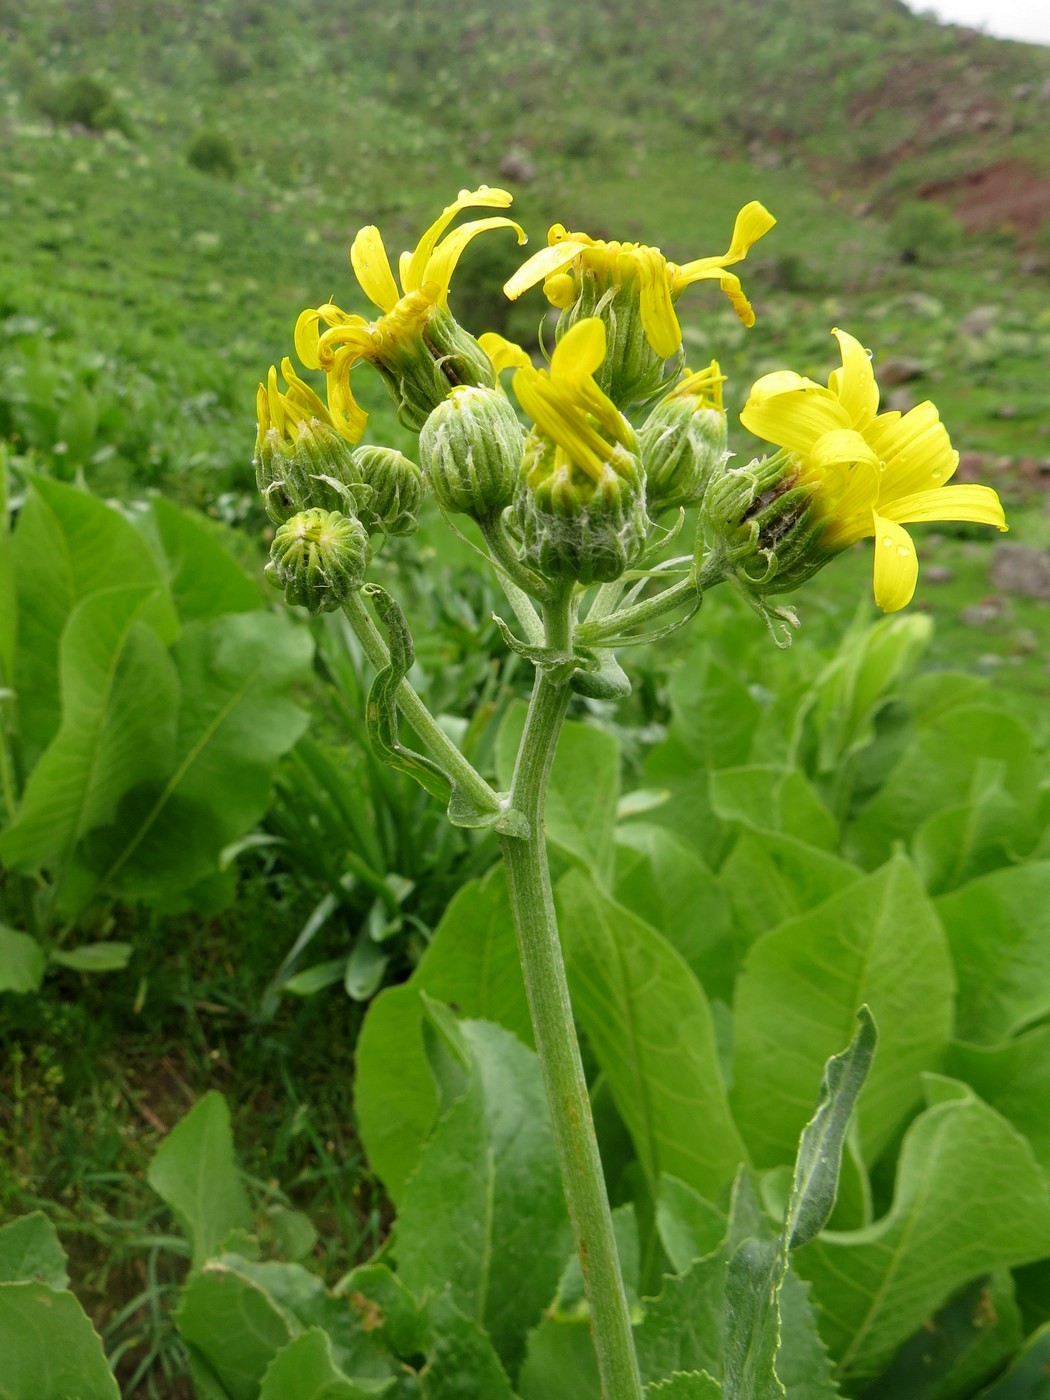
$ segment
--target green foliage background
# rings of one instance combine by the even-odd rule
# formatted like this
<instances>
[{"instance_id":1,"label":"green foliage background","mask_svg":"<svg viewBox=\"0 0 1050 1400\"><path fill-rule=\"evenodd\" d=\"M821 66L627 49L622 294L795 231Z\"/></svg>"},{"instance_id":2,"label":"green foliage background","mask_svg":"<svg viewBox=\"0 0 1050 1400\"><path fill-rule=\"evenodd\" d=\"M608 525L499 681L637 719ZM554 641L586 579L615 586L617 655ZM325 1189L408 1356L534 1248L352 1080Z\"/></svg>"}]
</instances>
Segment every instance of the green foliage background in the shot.
<instances>
[{"instance_id":1,"label":"green foliage background","mask_svg":"<svg viewBox=\"0 0 1050 1400\"><path fill-rule=\"evenodd\" d=\"M374 761L358 738L366 669L336 622L309 629L271 612L257 582L268 535L250 475L254 384L288 351L296 312L329 296L359 311L345 252L358 225L378 222L390 248L406 247L460 185L507 184L535 247L553 219L594 234L656 242L680 261L724 248L739 204L760 197L781 221L742 269L760 319L746 332L711 288L691 288L679 306L690 357L721 359L732 409L758 374L787 365L823 380L834 361L828 327L840 323L898 368L900 396L929 397L1007 503L1014 543L1047 548L1046 234L1010 217L975 238L949 227L962 184L931 205L927 187L1013 164L1045 182L1049 51L947 32L890 0L708 3L328 6L241 0L199 5L0 3L3 159L0 177L0 422L17 533L0 544L0 657L30 701L19 714L29 782L0 839L3 940L10 985L44 992L3 998L0 1199L7 1214L43 1207L57 1220L76 1286L129 1395L189 1396L185 1350L169 1319L178 1280L239 1228L333 1284L388 1234L392 1208L428 1214L408 1188L420 1152L441 1160L443 1115L481 1107L440 1102L421 1045L421 993L507 1033L492 1059L521 1057L529 1039L491 846L451 830L424 796ZM917 612L871 630L867 555L843 558L798 599L806 627L791 654L774 657L749 617L717 597L661 654L630 657L635 696L617 710L582 702L559 758L550 818L578 1014L589 1042L613 1194L639 1206L637 1292L660 1293L663 1266L685 1285L700 1248L695 1193L722 1211L742 1141L774 1215L826 1058L846 1045L857 1003L869 999L883 1035L847 1159L835 1230L797 1258L847 1393L925 1397L974 1396L1034 1333L1017 1375L1045 1354L1047 1134L1041 1110L1049 1077L1046 599L1004 589L988 574L992 543L952 527L925 535ZM376 573L410 612L425 691L436 712L478 714L466 738L475 763L498 772L528 679L489 621L495 597L467 548L429 521L381 555ZM206 657L231 654L234 678L264 644L275 673L198 788L171 789L191 812L109 883L115 831L151 815L193 716L207 713ZM188 1251L141 1176L163 1133L211 1087L227 1092L249 1195L235 1176L206 1232L153 1166L152 1180L192 1240ZM548 1396L584 1338L568 1286L550 1258L532 1317L485 1316L522 1397ZM463 258L452 302L467 324L533 341L545 307L537 294L510 308L497 291L518 255L493 236ZM102 792L70 760L83 724L102 714L120 740L123 779ZM76 658L105 649L149 662L104 702ZM54 914L42 953L25 940L37 866L47 866ZM454 1269L452 1229L427 1259L395 1256L410 1290ZM376 437L410 451L378 384L361 383ZM64 612L52 581L74 534L89 554ZM687 1146L699 1115L724 1127L697 1159ZM273 1283L227 1263L256 1302ZM360 1044L354 1113L348 1099L356 1032L371 995ZM64 1289L53 1256L33 1287ZM912 1378L933 1365L939 1389Z\"/></svg>"}]
</instances>

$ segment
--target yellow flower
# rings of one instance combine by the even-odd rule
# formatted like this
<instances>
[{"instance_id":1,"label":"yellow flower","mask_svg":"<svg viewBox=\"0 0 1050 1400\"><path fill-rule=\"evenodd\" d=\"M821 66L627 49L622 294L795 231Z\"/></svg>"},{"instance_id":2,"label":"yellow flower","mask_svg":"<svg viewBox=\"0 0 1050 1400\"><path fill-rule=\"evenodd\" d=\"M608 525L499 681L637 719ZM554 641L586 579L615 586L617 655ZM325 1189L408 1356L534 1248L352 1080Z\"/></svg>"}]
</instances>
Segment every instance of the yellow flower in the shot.
<instances>
[{"instance_id":1,"label":"yellow flower","mask_svg":"<svg viewBox=\"0 0 1050 1400\"><path fill-rule=\"evenodd\" d=\"M297 375L289 358L282 359L281 372L286 382L286 390L282 392L278 389L277 370L273 365L269 369L266 385L259 384L257 395L257 414L258 438L260 442L273 429L286 441L294 443L303 424L319 423L329 427L334 427L328 408L312 388Z\"/></svg>"},{"instance_id":2,"label":"yellow flower","mask_svg":"<svg viewBox=\"0 0 1050 1400\"><path fill-rule=\"evenodd\" d=\"M592 317L578 322L561 337L552 355L549 373L524 364L513 376L514 393L536 427L527 440L521 472L522 485L513 504L525 561L544 577L576 580L584 585L616 579L637 560L644 548L649 522L645 507L644 476L632 427L595 382L594 375L606 355L606 332L601 320Z\"/></svg>"},{"instance_id":3,"label":"yellow flower","mask_svg":"<svg viewBox=\"0 0 1050 1400\"><path fill-rule=\"evenodd\" d=\"M542 436L556 444L556 468L573 466L597 484L608 470L610 461L635 450L635 436L632 427L608 397L596 386L593 376L605 357L605 327L595 317L578 322L558 343L552 355L549 372L525 364L517 370L512 381L516 397Z\"/></svg>"},{"instance_id":4,"label":"yellow flower","mask_svg":"<svg viewBox=\"0 0 1050 1400\"><path fill-rule=\"evenodd\" d=\"M725 254L698 259L679 266L666 260L658 248L627 242L605 242L555 224L549 229L548 246L528 259L503 287L512 300L542 280L548 300L562 309L572 306L580 295L583 279L589 274L602 292L628 285L636 290L642 324L651 349L663 360L677 353L683 338L673 305L685 287L700 280L717 279L745 325L754 325L755 315L742 290L739 278L726 268L744 259L752 246L777 222L761 203L753 200L738 212L730 245Z\"/></svg>"},{"instance_id":5,"label":"yellow flower","mask_svg":"<svg viewBox=\"0 0 1050 1400\"><path fill-rule=\"evenodd\" d=\"M400 288L395 280L379 229L372 225L359 230L350 251L350 262L361 288L382 314L374 320L345 312L332 302L301 312L295 329L295 347L305 366L326 372L329 405L341 434L353 443L362 436L368 416L354 400L350 386L350 370L360 360L369 360L387 374L413 426L418 426L454 383L491 382L489 361L447 312L449 285L460 257L473 238L488 230L506 227L515 230L519 244L526 241L523 229L507 217L492 217L471 221L445 233L458 213L472 207L507 208L513 199L507 191L483 186L474 191L463 190L426 231L414 249L401 254L398 265ZM463 372L451 380L441 378L443 367Z\"/></svg>"},{"instance_id":6,"label":"yellow flower","mask_svg":"<svg viewBox=\"0 0 1050 1400\"><path fill-rule=\"evenodd\" d=\"M960 461L933 403L925 402L906 413L878 413L879 391L867 351L848 333L836 329L843 366L831 373L827 387L787 370L768 374L755 383L740 420L750 432L799 456L803 478L818 482L826 524L822 543L836 552L864 537L875 537L874 592L876 603L886 612L898 611L913 598L919 568L913 543L903 525L925 521L969 521L1007 529L1002 505L993 489L976 485L947 485Z\"/></svg>"}]
</instances>

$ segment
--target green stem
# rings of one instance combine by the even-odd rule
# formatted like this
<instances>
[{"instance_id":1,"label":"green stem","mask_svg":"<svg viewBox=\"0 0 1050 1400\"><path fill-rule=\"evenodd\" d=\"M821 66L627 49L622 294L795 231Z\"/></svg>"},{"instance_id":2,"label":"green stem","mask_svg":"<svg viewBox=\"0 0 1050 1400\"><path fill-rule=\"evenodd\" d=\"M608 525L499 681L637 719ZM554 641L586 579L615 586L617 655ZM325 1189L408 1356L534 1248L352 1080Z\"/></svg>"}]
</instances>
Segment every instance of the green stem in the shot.
<instances>
[{"instance_id":1,"label":"green stem","mask_svg":"<svg viewBox=\"0 0 1050 1400\"><path fill-rule=\"evenodd\" d=\"M518 754L510 801L529 820L529 838L500 837L533 1028L550 1111L566 1200L581 1264L604 1400L640 1400L641 1384L611 1216L575 1028L557 925L544 837L543 816L547 785L558 737L570 697L567 675L539 670ZM570 627L569 599L545 609L548 646L560 648L569 640Z\"/></svg>"},{"instance_id":2,"label":"green stem","mask_svg":"<svg viewBox=\"0 0 1050 1400\"><path fill-rule=\"evenodd\" d=\"M463 795L482 810L499 811L502 805L499 796L482 777L443 730L413 687L406 680L402 680L397 693L398 706L412 728L446 770ZM389 651L385 642L367 610L360 594L354 593L344 605L344 610L356 635L371 663L379 671L390 665Z\"/></svg>"},{"instance_id":3,"label":"green stem","mask_svg":"<svg viewBox=\"0 0 1050 1400\"><path fill-rule=\"evenodd\" d=\"M650 622L666 613L694 600L726 577L724 565L720 559L708 558L699 570L691 570L687 577L637 604L603 616L592 622L594 609L577 630L577 641L588 646L598 645L610 638L618 638L631 629Z\"/></svg>"}]
</instances>

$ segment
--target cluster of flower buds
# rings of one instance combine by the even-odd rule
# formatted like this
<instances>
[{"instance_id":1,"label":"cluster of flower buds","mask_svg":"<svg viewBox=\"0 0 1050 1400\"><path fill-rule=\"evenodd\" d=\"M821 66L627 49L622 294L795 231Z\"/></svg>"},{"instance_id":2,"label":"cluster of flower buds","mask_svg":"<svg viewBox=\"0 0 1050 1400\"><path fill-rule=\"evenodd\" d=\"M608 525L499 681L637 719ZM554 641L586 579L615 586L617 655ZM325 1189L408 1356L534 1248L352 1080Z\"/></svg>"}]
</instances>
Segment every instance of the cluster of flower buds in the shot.
<instances>
[{"instance_id":1,"label":"cluster of flower buds","mask_svg":"<svg viewBox=\"0 0 1050 1400\"><path fill-rule=\"evenodd\" d=\"M730 577L755 600L796 587L841 550L865 536L875 536L875 600L888 611L904 606L913 594L918 566L905 523L924 520L974 520L1006 528L998 498L985 487L945 487L959 460L931 403L902 415L877 413L879 396L867 352L846 332L837 332L843 360L826 387L785 370L756 382L740 420L776 450L743 466L732 466L719 365L686 371L675 301L693 283L714 278L748 327L756 320L733 266L776 222L757 201L739 211L727 252L678 265L652 246L604 241L554 225L546 247L528 259L505 286L512 299L537 283L561 313L548 367L539 369L521 348L491 333L476 339L457 324L447 304L451 276L467 243L486 231L521 228L501 214L451 227L466 207L505 209L511 195L485 186L461 193L398 264L399 287L377 228L362 229L350 252L359 285L381 313L373 322L328 303L301 313L294 342L304 364L327 375L327 404L283 361L284 392L273 369L258 396L257 478L267 512L278 528L270 573L291 599L317 611L335 606L362 583L372 538L414 530L426 487L443 514L473 517L506 573L539 598L564 585L609 583L637 566L667 535L655 523L668 512L699 506L695 569L706 581ZM401 421L418 433L421 468L390 448L359 444L368 418L350 393L350 370L359 361L371 362L391 392ZM499 376L513 368L514 406Z\"/></svg>"}]
</instances>

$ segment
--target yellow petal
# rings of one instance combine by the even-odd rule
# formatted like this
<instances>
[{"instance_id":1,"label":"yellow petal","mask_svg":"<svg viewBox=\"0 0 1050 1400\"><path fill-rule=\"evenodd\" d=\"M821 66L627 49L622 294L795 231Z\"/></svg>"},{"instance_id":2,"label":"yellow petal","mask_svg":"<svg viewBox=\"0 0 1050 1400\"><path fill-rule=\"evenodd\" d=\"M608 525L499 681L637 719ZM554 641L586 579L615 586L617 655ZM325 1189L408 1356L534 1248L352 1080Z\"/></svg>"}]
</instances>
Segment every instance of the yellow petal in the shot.
<instances>
[{"instance_id":1,"label":"yellow petal","mask_svg":"<svg viewBox=\"0 0 1050 1400\"><path fill-rule=\"evenodd\" d=\"M352 394L350 383L350 371L353 361L348 361L327 374L327 394L329 408L334 425L343 437L352 444L358 442L364 434L368 415L357 403Z\"/></svg>"},{"instance_id":2,"label":"yellow petal","mask_svg":"<svg viewBox=\"0 0 1050 1400\"><path fill-rule=\"evenodd\" d=\"M266 385L259 383L257 393L257 424L260 434L265 434L271 426L267 389Z\"/></svg>"},{"instance_id":3,"label":"yellow petal","mask_svg":"<svg viewBox=\"0 0 1050 1400\"><path fill-rule=\"evenodd\" d=\"M479 344L491 361L498 375L508 367L523 368L532 368L531 359L522 348L494 332L486 332L478 337Z\"/></svg>"},{"instance_id":4,"label":"yellow petal","mask_svg":"<svg viewBox=\"0 0 1050 1400\"><path fill-rule=\"evenodd\" d=\"M276 367L271 365L268 372L265 394L268 413L268 426L274 426L283 437L285 427L285 416L278 387Z\"/></svg>"},{"instance_id":5,"label":"yellow petal","mask_svg":"<svg viewBox=\"0 0 1050 1400\"><path fill-rule=\"evenodd\" d=\"M990 525L1004 531L1008 529L1002 504L996 492L988 487L980 485L957 485L927 491L896 499L888 503L879 502L885 518L902 523L913 523L927 521L962 521Z\"/></svg>"},{"instance_id":6,"label":"yellow petal","mask_svg":"<svg viewBox=\"0 0 1050 1400\"><path fill-rule=\"evenodd\" d=\"M550 374L553 381L564 378L570 380L580 375L592 375L601 365L606 353L606 334L604 324L595 316L577 322L559 340L551 357Z\"/></svg>"},{"instance_id":7,"label":"yellow petal","mask_svg":"<svg viewBox=\"0 0 1050 1400\"><path fill-rule=\"evenodd\" d=\"M848 414L833 393L822 386L800 378L797 386L785 392L776 391L782 381L780 374L764 377L774 381L773 392L767 392L764 380L757 381L740 416L740 421L746 429L762 439L807 456L819 439L827 433L850 427Z\"/></svg>"},{"instance_id":8,"label":"yellow petal","mask_svg":"<svg viewBox=\"0 0 1050 1400\"><path fill-rule=\"evenodd\" d=\"M744 259L751 246L772 229L778 220L758 201L751 201L738 212L735 222L730 248L721 260L725 264L731 264Z\"/></svg>"},{"instance_id":9,"label":"yellow petal","mask_svg":"<svg viewBox=\"0 0 1050 1400\"><path fill-rule=\"evenodd\" d=\"M585 251L590 244L567 239L539 251L526 260L504 285L504 293L511 300L517 299L523 292L569 267L578 255Z\"/></svg>"},{"instance_id":10,"label":"yellow petal","mask_svg":"<svg viewBox=\"0 0 1050 1400\"><path fill-rule=\"evenodd\" d=\"M865 436L885 462L881 498L884 505L901 497L913 495L941 487L955 474L959 458L933 404L926 401L907 413L896 423L883 427L879 418Z\"/></svg>"},{"instance_id":11,"label":"yellow petal","mask_svg":"<svg viewBox=\"0 0 1050 1400\"><path fill-rule=\"evenodd\" d=\"M427 230L409 257L402 256L399 266L403 290L407 293L419 289L428 278L426 268L440 238L459 212L466 208L477 207L507 208L512 202L513 197L505 190L483 186L474 191L461 190L453 203L445 207L441 214Z\"/></svg>"},{"instance_id":12,"label":"yellow petal","mask_svg":"<svg viewBox=\"0 0 1050 1400\"><path fill-rule=\"evenodd\" d=\"M876 514L874 518L874 594L876 603L884 612L895 612L907 605L914 595L918 572L918 564L913 542L901 525Z\"/></svg>"},{"instance_id":13,"label":"yellow petal","mask_svg":"<svg viewBox=\"0 0 1050 1400\"><path fill-rule=\"evenodd\" d=\"M445 304L451 279L462 253L471 241L480 234L492 229L511 228L516 232L519 246L527 241L524 230L512 220L502 217L495 217L464 223L447 235L429 260L424 271L423 283L435 283L440 289L440 304Z\"/></svg>"},{"instance_id":14,"label":"yellow petal","mask_svg":"<svg viewBox=\"0 0 1050 1400\"><path fill-rule=\"evenodd\" d=\"M571 273L561 272L553 275L545 280L543 284L543 293L552 306L561 309L566 309L572 306L577 297L578 291L577 282Z\"/></svg>"},{"instance_id":15,"label":"yellow petal","mask_svg":"<svg viewBox=\"0 0 1050 1400\"><path fill-rule=\"evenodd\" d=\"M368 226L359 231L350 249L350 261L358 282L369 299L382 311L389 312L396 305L400 295L392 273L389 260L378 227Z\"/></svg>"},{"instance_id":16,"label":"yellow petal","mask_svg":"<svg viewBox=\"0 0 1050 1400\"><path fill-rule=\"evenodd\" d=\"M571 461L595 479L599 479L610 452L610 447L579 411L575 410L570 398L540 371L521 369L514 375L513 388L519 402L541 433L563 449Z\"/></svg>"},{"instance_id":17,"label":"yellow petal","mask_svg":"<svg viewBox=\"0 0 1050 1400\"><path fill-rule=\"evenodd\" d=\"M735 222L733 235L730 247L725 254L698 259L679 266L671 265L672 283L672 294L675 295L694 281L712 277L720 277L724 268L744 259L752 245L774 226L776 219L757 201L753 201L739 211Z\"/></svg>"},{"instance_id":18,"label":"yellow petal","mask_svg":"<svg viewBox=\"0 0 1050 1400\"><path fill-rule=\"evenodd\" d=\"M838 428L826 433L819 438L810 451L809 458L811 466L816 470L822 472L838 467L849 467L862 462L877 470L873 480L877 483L878 459L862 435L853 429Z\"/></svg>"},{"instance_id":19,"label":"yellow petal","mask_svg":"<svg viewBox=\"0 0 1050 1400\"><path fill-rule=\"evenodd\" d=\"M869 354L854 337L836 328L832 333L838 339L843 367L834 371L829 378L829 386L844 405L854 427L861 432L874 421L879 406L879 392L873 371Z\"/></svg>"},{"instance_id":20,"label":"yellow petal","mask_svg":"<svg viewBox=\"0 0 1050 1400\"><path fill-rule=\"evenodd\" d=\"M665 259L657 249L638 249L634 260L639 272L641 281L640 314L646 337L655 353L665 360L676 354L682 343L682 331L672 304L669 276Z\"/></svg>"},{"instance_id":21,"label":"yellow petal","mask_svg":"<svg viewBox=\"0 0 1050 1400\"><path fill-rule=\"evenodd\" d=\"M296 324L293 339L296 352L300 360L308 369L319 369L318 348L320 311L308 309L299 314Z\"/></svg>"}]
</instances>

